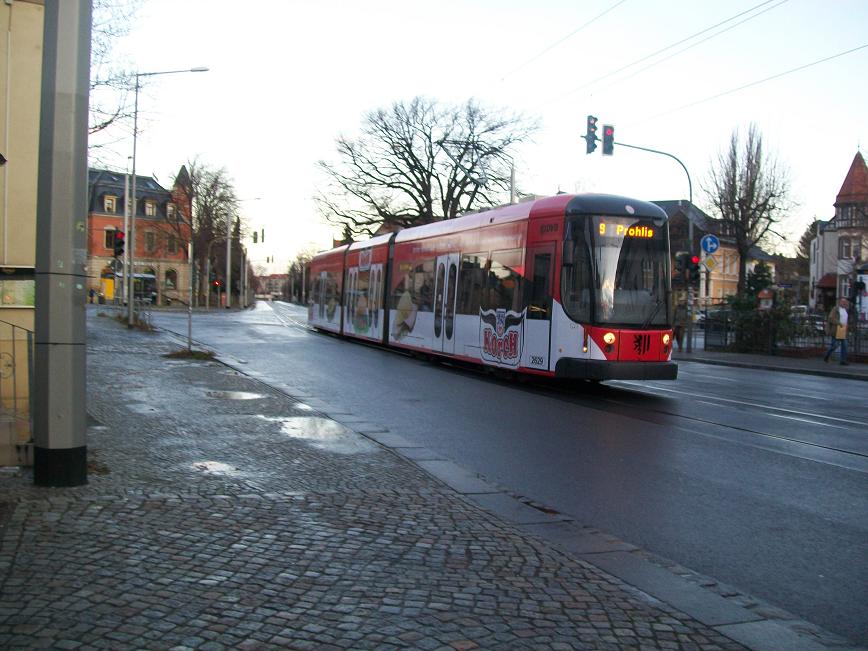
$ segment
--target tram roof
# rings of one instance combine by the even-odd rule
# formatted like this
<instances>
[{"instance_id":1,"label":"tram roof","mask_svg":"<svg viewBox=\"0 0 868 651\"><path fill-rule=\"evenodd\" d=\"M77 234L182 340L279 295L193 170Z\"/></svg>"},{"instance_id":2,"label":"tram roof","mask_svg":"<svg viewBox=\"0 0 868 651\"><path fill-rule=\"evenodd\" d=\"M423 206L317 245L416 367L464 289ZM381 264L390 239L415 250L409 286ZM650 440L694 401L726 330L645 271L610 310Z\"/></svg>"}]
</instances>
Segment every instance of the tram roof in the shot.
<instances>
[{"instance_id":1,"label":"tram roof","mask_svg":"<svg viewBox=\"0 0 868 651\"><path fill-rule=\"evenodd\" d=\"M513 204L482 211L467 214L456 218L404 229L398 233L395 239L395 243L431 237L474 229L491 224L526 220L537 201L529 201L523 203Z\"/></svg>"},{"instance_id":2,"label":"tram roof","mask_svg":"<svg viewBox=\"0 0 868 651\"><path fill-rule=\"evenodd\" d=\"M363 241L355 242L349 245L348 251L354 251L368 248L388 243L389 241L395 234L390 232Z\"/></svg>"},{"instance_id":3,"label":"tram roof","mask_svg":"<svg viewBox=\"0 0 868 651\"><path fill-rule=\"evenodd\" d=\"M459 217L404 229L396 233L388 233L316 254L316 258L367 248L388 243L393 236L396 243L470 230L490 225L525 220L531 216L542 217L570 214L630 215L668 219L666 212L654 203L618 195L590 194L562 194L468 213Z\"/></svg>"},{"instance_id":4,"label":"tram roof","mask_svg":"<svg viewBox=\"0 0 868 651\"><path fill-rule=\"evenodd\" d=\"M454 219L441 221L405 229L399 232L395 239L396 243L474 229L487 225L524 220L530 217L549 217L558 215L585 214L620 215L668 219L666 212L653 203L619 195L601 194L562 194L470 213Z\"/></svg>"},{"instance_id":5,"label":"tram roof","mask_svg":"<svg viewBox=\"0 0 868 651\"><path fill-rule=\"evenodd\" d=\"M337 254L343 254L349 247L348 243L340 246L330 250L322 251L313 256L310 260L315 260L333 256Z\"/></svg>"}]
</instances>

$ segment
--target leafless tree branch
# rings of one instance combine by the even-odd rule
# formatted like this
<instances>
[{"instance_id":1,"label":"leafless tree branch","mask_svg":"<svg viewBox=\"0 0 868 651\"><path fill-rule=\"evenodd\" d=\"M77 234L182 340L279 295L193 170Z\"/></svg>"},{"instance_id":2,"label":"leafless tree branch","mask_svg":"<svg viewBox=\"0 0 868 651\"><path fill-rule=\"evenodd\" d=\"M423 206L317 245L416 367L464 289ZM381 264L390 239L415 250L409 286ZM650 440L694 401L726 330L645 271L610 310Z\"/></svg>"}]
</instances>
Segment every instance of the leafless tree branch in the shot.
<instances>
[{"instance_id":1,"label":"leafless tree branch","mask_svg":"<svg viewBox=\"0 0 868 651\"><path fill-rule=\"evenodd\" d=\"M756 124L750 124L743 144L738 129L733 131L728 149L719 155L716 164L712 165L704 191L719 218L723 221L723 230L734 238L739 256L738 293L743 293L746 286L746 266L751 248L767 241L772 236L781 237L776 228L791 207L789 173L775 159L764 152L762 136Z\"/></svg>"},{"instance_id":2,"label":"leafless tree branch","mask_svg":"<svg viewBox=\"0 0 868 651\"><path fill-rule=\"evenodd\" d=\"M354 139L343 136L336 138L337 161L317 163L328 182L314 197L324 218L354 234L371 234L384 224L390 228L400 228L455 217L473 208L498 203L499 193L509 190L511 157L508 152L518 143L529 140L538 124L523 117L483 108L472 99L458 107L443 106L434 100L417 97L407 103L397 102L387 109L379 109L366 114L360 136Z\"/></svg>"}]
</instances>

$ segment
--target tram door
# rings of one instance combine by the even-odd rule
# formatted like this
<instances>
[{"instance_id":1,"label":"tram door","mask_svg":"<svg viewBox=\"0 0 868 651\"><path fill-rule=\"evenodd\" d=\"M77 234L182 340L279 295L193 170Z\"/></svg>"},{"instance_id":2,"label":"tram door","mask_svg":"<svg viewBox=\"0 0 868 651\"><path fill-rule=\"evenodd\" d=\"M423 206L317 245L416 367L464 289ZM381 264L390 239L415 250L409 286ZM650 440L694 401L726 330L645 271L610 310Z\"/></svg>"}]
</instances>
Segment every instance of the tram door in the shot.
<instances>
[{"instance_id":1,"label":"tram door","mask_svg":"<svg viewBox=\"0 0 868 651\"><path fill-rule=\"evenodd\" d=\"M371 311L371 335L377 338L381 337L380 326L380 313L383 307L382 303L383 287L383 264L375 264L371 266L370 274L369 293L369 307Z\"/></svg>"},{"instance_id":2,"label":"tram door","mask_svg":"<svg viewBox=\"0 0 868 651\"><path fill-rule=\"evenodd\" d=\"M524 302L526 309L525 337L522 364L535 368L548 369L550 365L550 344L553 301L552 297L554 252L555 244L540 244L529 249L526 270L527 282L524 289L525 293Z\"/></svg>"},{"instance_id":3,"label":"tram door","mask_svg":"<svg viewBox=\"0 0 868 651\"><path fill-rule=\"evenodd\" d=\"M358 267L354 267L347 270L347 286L345 291L344 332L355 332L355 317L356 303L358 299L357 295L358 279L359 271Z\"/></svg>"},{"instance_id":4,"label":"tram door","mask_svg":"<svg viewBox=\"0 0 868 651\"><path fill-rule=\"evenodd\" d=\"M459 254L451 254L437 257L435 273L434 312L434 333L433 350L453 354L455 350L455 329L456 323L455 312L457 289L457 279L459 260Z\"/></svg>"}]
</instances>

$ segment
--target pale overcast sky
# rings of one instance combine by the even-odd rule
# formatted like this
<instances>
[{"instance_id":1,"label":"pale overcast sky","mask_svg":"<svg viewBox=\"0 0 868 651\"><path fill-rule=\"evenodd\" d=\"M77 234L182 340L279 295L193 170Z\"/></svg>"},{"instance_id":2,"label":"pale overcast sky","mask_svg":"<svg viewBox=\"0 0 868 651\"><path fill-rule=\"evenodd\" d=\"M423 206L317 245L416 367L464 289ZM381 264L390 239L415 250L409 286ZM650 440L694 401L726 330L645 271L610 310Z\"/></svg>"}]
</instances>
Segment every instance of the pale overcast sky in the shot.
<instances>
[{"instance_id":1,"label":"pale overcast sky","mask_svg":"<svg viewBox=\"0 0 868 651\"><path fill-rule=\"evenodd\" d=\"M333 231L320 223L311 197L322 180L314 167L318 159L334 159L334 137L356 134L365 112L420 95L457 104L473 96L483 104L539 118L542 127L535 140L516 152L517 184L521 191L545 195L562 190L618 193L648 200L688 198L687 179L680 165L665 157L617 147L613 156L587 155L583 138L586 114L616 127L616 141L668 151L683 160L692 177L695 204L707 205L701 189L711 162L727 144L732 130L756 122L768 148L790 170L796 207L783 229L795 240L813 218L830 219L835 198L856 152L868 145L868 3L864 0L572 0L437 0L261 0L255 3L224 0L144 0L132 33L118 47L133 68L143 73L207 65L211 72L154 77L140 96L139 173L155 173L165 184L187 159L197 156L205 163L228 168L241 198L262 197L241 205L250 228L266 230L266 244L249 247L253 261L276 255L275 273L309 243L327 249ZM132 149L131 142L117 146L117 166L123 170Z\"/></svg>"}]
</instances>

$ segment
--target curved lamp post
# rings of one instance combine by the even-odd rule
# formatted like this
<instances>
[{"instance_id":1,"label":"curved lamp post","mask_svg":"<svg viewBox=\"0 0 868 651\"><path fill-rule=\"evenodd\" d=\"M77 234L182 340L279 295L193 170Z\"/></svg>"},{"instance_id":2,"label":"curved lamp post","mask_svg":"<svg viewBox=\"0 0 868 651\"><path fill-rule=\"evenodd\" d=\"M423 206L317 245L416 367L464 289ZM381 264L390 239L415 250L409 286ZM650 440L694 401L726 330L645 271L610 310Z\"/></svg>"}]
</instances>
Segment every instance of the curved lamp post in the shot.
<instances>
[{"instance_id":1,"label":"curved lamp post","mask_svg":"<svg viewBox=\"0 0 868 651\"><path fill-rule=\"evenodd\" d=\"M136 73L135 78L133 148L132 164L131 209L129 231L127 239L127 245L129 252L129 270L128 274L129 290L127 295L128 307L128 324L131 328L134 324L134 275L135 239L135 224L137 208L136 193L136 184L137 180L136 172L137 135L138 99L141 77L193 72L206 72L210 69L206 67L195 67L187 69Z\"/></svg>"}]
</instances>

